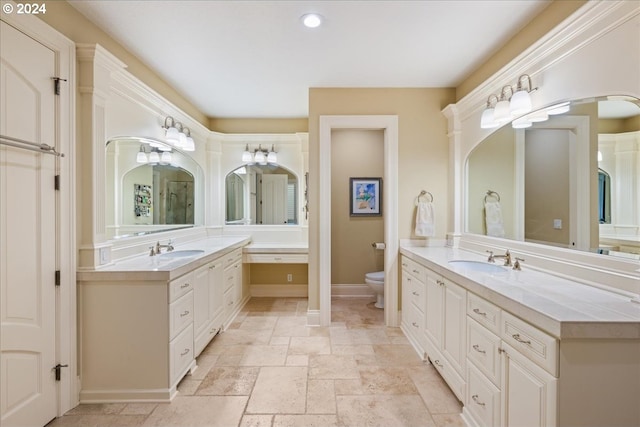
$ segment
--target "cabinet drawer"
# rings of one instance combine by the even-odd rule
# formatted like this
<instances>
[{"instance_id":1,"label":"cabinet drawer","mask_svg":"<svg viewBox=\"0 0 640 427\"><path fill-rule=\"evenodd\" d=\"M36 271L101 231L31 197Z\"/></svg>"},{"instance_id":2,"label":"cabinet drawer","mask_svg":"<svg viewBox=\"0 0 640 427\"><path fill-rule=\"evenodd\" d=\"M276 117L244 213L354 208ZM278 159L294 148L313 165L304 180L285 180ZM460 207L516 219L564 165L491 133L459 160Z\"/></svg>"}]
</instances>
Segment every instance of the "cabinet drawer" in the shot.
<instances>
[{"instance_id":1,"label":"cabinet drawer","mask_svg":"<svg viewBox=\"0 0 640 427\"><path fill-rule=\"evenodd\" d=\"M284 253L280 254L252 253L249 253L244 255L244 262L249 263L275 263L298 264L304 264L308 263L308 254L288 254Z\"/></svg>"},{"instance_id":2,"label":"cabinet drawer","mask_svg":"<svg viewBox=\"0 0 640 427\"><path fill-rule=\"evenodd\" d=\"M427 270L425 267L414 261L404 256L403 256L401 261L403 270L415 277L422 282L426 282Z\"/></svg>"},{"instance_id":3,"label":"cabinet drawer","mask_svg":"<svg viewBox=\"0 0 640 427\"><path fill-rule=\"evenodd\" d=\"M501 373L499 347L500 349L500 338L471 318L468 318L467 339L467 357L494 385L499 386Z\"/></svg>"},{"instance_id":4,"label":"cabinet drawer","mask_svg":"<svg viewBox=\"0 0 640 427\"><path fill-rule=\"evenodd\" d=\"M194 350L195 356L196 358L215 336L220 330L220 327L215 325L213 321L207 325L199 335L194 338Z\"/></svg>"},{"instance_id":5,"label":"cabinet drawer","mask_svg":"<svg viewBox=\"0 0 640 427\"><path fill-rule=\"evenodd\" d=\"M172 302L193 289L193 273L188 273L174 280L169 283L169 302Z\"/></svg>"},{"instance_id":6,"label":"cabinet drawer","mask_svg":"<svg viewBox=\"0 0 640 427\"><path fill-rule=\"evenodd\" d=\"M484 427L492 427L500 425L500 390L494 385L478 370L470 363L467 367L467 395L465 407L479 426Z\"/></svg>"},{"instance_id":7,"label":"cabinet drawer","mask_svg":"<svg viewBox=\"0 0 640 427\"><path fill-rule=\"evenodd\" d=\"M240 269L241 263L237 263L229 267L224 271L223 278L224 283L223 288L226 291L230 289L234 286L237 273L240 274Z\"/></svg>"},{"instance_id":8,"label":"cabinet drawer","mask_svg":"<svg viewBox=\"0 0 640 427\"><path fill-rule=\"evenodd\" d=\"M242 248L237 248L227 254L223 256L224 262L224 267L226 268L232 265L236 262L238 261L242 261Z\"/></svg>"},{"instance_id":9,"label":"cabinet drawer","mask_svg":"<svg viewBox=\"0 0 640 427\"><path fill-rule=\"evenodd\" d=\"M553 337L531 325L506 312L503 312L501 334L502 339L529 359L540 366L552 375L557 378L558 341Z\"/></svg>"},{"instance_id":10,"label":"cabinet drawer","mask_svg":"<svg viewBox=\"0 0 640 427\"><path fill-rule=\"evenodd\" d=\"M423 314L425 311L426 297L425 293L426 289L425 290L426 285L413 276L409 276L406 278L406 282L408 285L408 296L411 303Z\"/></svg>"},{"instance_id":11,"label":"cabinet drawer","mask_svg":"<svg viewBox=\"0 0 640 427\"><path fill-rule=\"evenodd\" d=\"M462 377L458 374L454 368L440 352L431 348L431 352L429 356L433 365L459 400L463 402L465 397L465 382Z\"/></svg>"},{"instance_id":12,"label":"cabinet drawer","mask_svg":"<svg viewBox=\"0 0 640 427\"><path fill-rule=\"evenodd\" d=\"M194 326L190 325L180 333L170 344L170 366L170 373L171 383L173 384L181 378L186 372L194 359L193 344L194 346L193 327Z\"/></svg>"},{"instance_id":13,"label":"cabinet drawer","mask_svg":"<svg viewBox=\"0 0 640 427\"><path fill-rule=\"evenodd\" d=\"M467 302L467 314L484 326L496 335L500 335L500 326L501 310L497 306L470 292L469 291Z\"/></svg>"},{"instance_id":14,"label":"cabinet drawer","mask_svg":"<svg viewBox=\"0 0 640 427\"><path fill-rule=\"evenodd\" d=\"M224 305L225 318L227 318L229 314L233 312L236 301L235 300L235 291L233 288L229 288L231 289L226 290L223 297Z\"/></svg>"},{"instance_id":15,"label":"cabinet drawer","mask_svg":"<svg viewBox=\"0 0 640 427\"><path fill-rule=\"evenodd\" d=\"M170 315L170 337L172 339L189 324L193 324L193 306L194 302L193 297L193 292L188 292L170 305L169 307Z\"/></svg>"}]
</instances>

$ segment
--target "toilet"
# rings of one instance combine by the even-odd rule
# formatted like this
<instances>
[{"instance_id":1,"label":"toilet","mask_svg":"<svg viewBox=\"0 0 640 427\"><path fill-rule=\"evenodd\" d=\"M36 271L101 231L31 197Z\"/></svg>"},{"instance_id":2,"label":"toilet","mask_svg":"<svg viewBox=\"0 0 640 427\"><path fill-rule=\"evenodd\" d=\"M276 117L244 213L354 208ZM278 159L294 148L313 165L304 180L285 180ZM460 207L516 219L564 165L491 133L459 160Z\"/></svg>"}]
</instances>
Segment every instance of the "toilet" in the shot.
<instances>
[{"instance_id":1,"label":"toilet","mask_svg":"<svg viewBox=\"0 0 640 427\"><path fill-rule=\"evenodd\" d=\"M375 307L380 308L384 308L384 271L379 271L377 272L370 272L365 275L365 282L375 294L377 298L375 305Z\"/></svg>"}]
</instances>

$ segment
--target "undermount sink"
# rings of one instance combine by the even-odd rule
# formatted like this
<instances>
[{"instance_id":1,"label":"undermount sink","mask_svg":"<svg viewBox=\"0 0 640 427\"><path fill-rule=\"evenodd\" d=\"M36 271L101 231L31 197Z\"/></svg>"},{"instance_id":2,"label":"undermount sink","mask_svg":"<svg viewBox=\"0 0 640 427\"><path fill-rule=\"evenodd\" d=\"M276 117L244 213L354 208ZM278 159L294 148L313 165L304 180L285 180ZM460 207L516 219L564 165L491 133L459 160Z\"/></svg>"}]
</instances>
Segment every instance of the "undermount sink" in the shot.
<instances>
[{"instance_id":1,"label":"undermount sink","mask_svg":"<svg viewBox=\"0 0 640 427\"><path fill-rule=\"evenodd\" d=\"M191 257L200 255L204 253L204 250L199 250L195 249L197 250L176 250L163 253L159 255L160 257L165 258L172 258Z\"/></svg>"},{"instance_id":2,"label":"undermount sink","mask_svg":"<svg viewBox=\"0 0 640 427\"><path fill-rule=\"evenodd\" d=\"M486 262L479 261L463 260L451 260L447 262L453 266L457 266L463 269L470 271L489 273L504 273L509 271L504 267Z\"/></svg>"}]
</instances>

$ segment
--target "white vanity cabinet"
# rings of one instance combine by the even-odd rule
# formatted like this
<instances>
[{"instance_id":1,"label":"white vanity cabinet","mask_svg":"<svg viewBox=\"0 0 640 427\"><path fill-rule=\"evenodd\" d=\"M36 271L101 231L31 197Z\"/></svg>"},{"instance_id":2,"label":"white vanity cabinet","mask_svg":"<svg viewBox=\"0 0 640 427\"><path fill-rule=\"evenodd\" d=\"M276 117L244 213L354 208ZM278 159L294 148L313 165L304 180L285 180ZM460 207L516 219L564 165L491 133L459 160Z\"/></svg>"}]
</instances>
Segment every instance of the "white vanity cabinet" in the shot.
<instances>
[{"instance_id":1,"label":"white vanity cabinet","mask_svg":"<svg viewBox=\"0 0 640 427\"><path fill-rule=\"evenodd\" d=\"M195 355L198 356L206 346L222 328L224 320L224 305L223 298L224 292L223 269L223 259L219 258L203 266L194 271L194 331L195 336L194 341L194 347Z\"/></svg>"},{"instance_id":2,"label":"white vanity cabinet","mask_svg":"<svg viewBox=\"0 0 640 427\"><path fill-rule=\"evenodd\" d=\"M402 257L402 320L401 327L407 337L419 354L424 358L424 331L425 319L426 289L426 280L427 274L425 268L419 264L405 257Z\"/></svg>"},{"instance_id":3,"label":"white vanity cabinet","mask_svg":"<svg viewBox=\"0 0 640 427\"><path fill-rule=\"evenodd\" d=\"M224 311L224 327L227 328L241 308L241 303L243 296L242 261L242 249L238 248L224 256L223 263L224 268L223 273L224 293L223 297Z\"/></svg>"},{"instance_id":4,"label":"white vanity cabinet","mask_svg":"<svg viewBox=\"0 0 640 427\"><path fill-rule=\"evenodd\" d=\"M433 364L450 386L452 390L460 400L464 402L465 384L463 379L466 354L466 290L431 270L425 268L426 272L426 311L424 332L426 353Z\"/></svg>"}]
</instances>

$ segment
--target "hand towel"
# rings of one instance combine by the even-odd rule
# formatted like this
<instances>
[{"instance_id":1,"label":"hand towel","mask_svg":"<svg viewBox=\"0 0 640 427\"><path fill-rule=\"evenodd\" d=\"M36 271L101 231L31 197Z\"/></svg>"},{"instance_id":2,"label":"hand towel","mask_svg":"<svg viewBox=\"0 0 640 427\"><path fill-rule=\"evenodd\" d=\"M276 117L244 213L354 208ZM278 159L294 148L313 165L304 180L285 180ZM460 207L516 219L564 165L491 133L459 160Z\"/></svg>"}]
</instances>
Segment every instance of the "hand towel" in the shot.
<instances>
[{"instance_id":1,"label":"hand towel","mask_svg":"<svg viewBox=\"0 0 640 427\"><path fill-rule=\"evenodd\" d=\"M435 232L435 217L434 208L432 202L417 202L416 207L417 205L415 223L416 221L415 232L416 236L427 237L433 236Z\"/></svg>"},{"instance_id":2,"label":"hand towel","mask_svg":"<svg viewBox=\"0 0 640 427\"><path fill-rule=\"evenodd\" d=\"M488 236L497 237L504 237L505 233L504 228L500 202L494 201L486 201L484 207L485 205L485 218L487 234Z\"/></svg>"}]
</instances>

